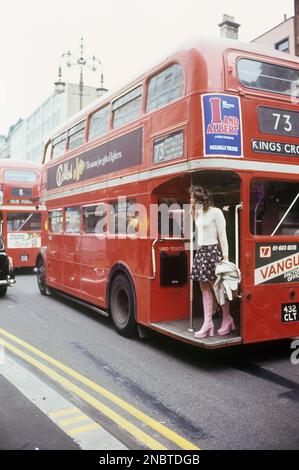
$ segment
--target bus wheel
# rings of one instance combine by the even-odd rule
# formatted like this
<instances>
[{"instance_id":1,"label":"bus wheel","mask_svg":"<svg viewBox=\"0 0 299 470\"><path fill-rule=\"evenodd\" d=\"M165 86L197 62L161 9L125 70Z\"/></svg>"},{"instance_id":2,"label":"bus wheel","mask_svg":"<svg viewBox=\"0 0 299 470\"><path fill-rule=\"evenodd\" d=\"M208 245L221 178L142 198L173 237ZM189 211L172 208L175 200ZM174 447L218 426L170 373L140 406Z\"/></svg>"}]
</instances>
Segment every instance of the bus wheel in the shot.
<instances>
[{"instance_id":1,"label":"bus wheel","mask_svg":"<svg viewBox=\"0 0 299 470\"><path fill-rule=\"evenodd\" d=\"M121 335L127 337L133 337L137 332L137 327L135 319L135 308L133 290L130 282L126 276L122 274L118 274L114 280L111 288L110 303L112 318L117 331Z\"/></svg>"},{"instance_id":2,"label":"bus wheel","mask_svg":"<svg viewBox=\"0 0 299 470\"><path fill-rule=\"evenodd\" d=\"M3 287L0 287L0 297L4 297L6 295L7 291L7 286Z\"/></svg>"},{"instance_id":3,"label":"bus wheel","mask_svg":"<svg viewBox=\"0 0 299 470\"><path fill-rule=\"evenodd\" d=\"M48 295L48 289L46 283L46 270L44 260L40 258L38 261L37 266L37 281L40 292L43 295Z\"/></svg>"}]
</instances>

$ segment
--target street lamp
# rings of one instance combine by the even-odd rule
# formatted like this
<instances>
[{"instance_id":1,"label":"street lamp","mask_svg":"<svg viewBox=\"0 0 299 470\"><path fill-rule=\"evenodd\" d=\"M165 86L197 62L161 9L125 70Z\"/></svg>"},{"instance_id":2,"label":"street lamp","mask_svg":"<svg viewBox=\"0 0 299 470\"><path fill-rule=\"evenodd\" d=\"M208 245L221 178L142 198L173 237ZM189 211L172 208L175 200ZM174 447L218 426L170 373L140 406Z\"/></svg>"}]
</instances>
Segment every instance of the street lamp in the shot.
<instances>
[{"instance_id":1,"label":"street lamp","mask_svg":"<svg viewBox=\"0 0 299 470\"><path fill-rule=\"evenodd\" d=\"M61 65L59 65L58 72L58 81L54 83L55 87L55 93L60 94L64 92L65 90L65 82L62 81L62 70Z\"/></svg>"},{"instance_id":2,"label":"street lamp","mask_svg":"<svg viewBox=\"0 0 299 470\"><path fill-rule=\"evenodd\" d=\"M54 82L55 88L55 93L60 94L65 91L65 83L62 79L62 66L64 65L69 68L76 67L80 70L79 88L80 106L80 111L83 106L83 91L84 87L83 74L84 69L88 69L95 73L101 70L100 81L100 86L96 88L97 96L99 97L103 95L107 90L104 86L104 78L102 70L102 64L99 58L94 55L86 59L83 54L84 52L83 38L81 36L80 53L79 57L75 57L69 50L61 55L58 71L58 81Z\"/></svg>"}]
</instances>

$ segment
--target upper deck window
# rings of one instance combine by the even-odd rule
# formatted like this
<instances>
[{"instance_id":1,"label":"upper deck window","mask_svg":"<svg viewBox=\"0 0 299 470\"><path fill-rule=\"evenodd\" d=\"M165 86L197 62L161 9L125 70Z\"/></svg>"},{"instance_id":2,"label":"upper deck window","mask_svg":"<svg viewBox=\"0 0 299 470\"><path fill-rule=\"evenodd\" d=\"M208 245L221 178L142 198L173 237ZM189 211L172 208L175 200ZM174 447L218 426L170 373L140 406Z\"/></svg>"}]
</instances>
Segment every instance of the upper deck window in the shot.
<instances>
[{"instance_id":1,"label":"upper deck window","mask_svg":"<svg viewBox=\"0 0 299 470\"><path fill-rule=\"evenodd\" d=\"M15 170L11 169L9 170L5 170L4 175L4 181L7 182L30 183L36 183L37 181L37 175L34 171L28 170Z\"/></svg>"},{"instance_id":2,"label":"upper deck window","mask_svg":"<svg viewBox=\"0 0 299 470\"><path fill-rule=\"evenodd\" d=\"M75 149L82 145L84 145L83 144L85 140L85 121L83 121L69 129L68 134L68 149L70 150Z\"/></svg>"},{"instance_id":3,"label":"upper deck window","mask_svg":"<svg viewBox=\"0 0 299 470\"><path fill-rule=\"evenodd\" d=\"M52 145L52 159L54 159L58 158L63 155L65 151L66 139L66 132L64 132L54 139L53 138Z\"/></svg>"},{"instance_id":4,"label":"upper deck window","mask_svg":"<svg viewBox=\"0 0 299 470\"><path fill-rule=\"evenodd\" d=\"M248 59L240 59L237 64L238 75L241 84L247 87L270 92L288 95L291 95L296 92L299 81L299 67L298 70L287 67L254 60Z\"/></svg>"},{"instance_id":5,"label":"upper deck window","mask_svg":"<svg viewBox=\"0 0 299 470\"><path fill-rule=\"evenodd\" d=\"M47 143L46 146L44 154L44 158L43 163L48 163L50 161L52 153L52 143L51 141Z\"/></svg>"},{"instance_id":6,"label":"upper deck window","mask_svg":"<svg viewBox=\"0 0 299 470\"><path fill-rule=\"evenodd\" d=\"M140 114L141 108L142 86L138 86L138 87L117 99L112 103L113 121L113 128L117 128L125 124L138 118Z\"/></svg>"},{"instance_id":7,"label":"upper deck window","mask_svg":"<svg viewBox=\"0 0 299 470\"><path fill-rule=\"evenodd\" d=\"M165 70L152 78L149 82L148 88L147 105L147 111L151 111L159 108L177 99L182 96L184 88L184 77L183 68L179 64L175 64Z\"/></svg>"},{"instance_id":8,"label":"upper deck window","mask_svg":"<svg viewBox=\"0 0 299 470\"><path fill-rule=\"evenodd\" d=\"M88 139L89 141L102 136L104 135L108 132L109 128L110 107L109 105L102 108L98 111L92 114L90 119L89 134Z\"/></svg>"}]
</instances>

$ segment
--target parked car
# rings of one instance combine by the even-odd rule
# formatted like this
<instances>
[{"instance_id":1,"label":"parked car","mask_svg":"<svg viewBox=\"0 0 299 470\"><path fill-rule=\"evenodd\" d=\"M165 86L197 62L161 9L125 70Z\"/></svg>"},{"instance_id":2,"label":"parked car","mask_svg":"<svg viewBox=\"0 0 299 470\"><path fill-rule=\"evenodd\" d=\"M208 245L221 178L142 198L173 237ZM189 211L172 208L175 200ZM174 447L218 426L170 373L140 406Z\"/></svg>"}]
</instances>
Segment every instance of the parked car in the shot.
<instances>
[{"instance_id":1,"label":"parked car","mask_svg":"<svg viewBox=\"0 0 299 470\"><path fill-rule=\"evenodd\" d=\"M3 239L1 235L0 236L0 297L6 296L7 288L15 283L14 275L13 271L13 267L11 258L7 256Z\"/></svg>"}]
</instances>

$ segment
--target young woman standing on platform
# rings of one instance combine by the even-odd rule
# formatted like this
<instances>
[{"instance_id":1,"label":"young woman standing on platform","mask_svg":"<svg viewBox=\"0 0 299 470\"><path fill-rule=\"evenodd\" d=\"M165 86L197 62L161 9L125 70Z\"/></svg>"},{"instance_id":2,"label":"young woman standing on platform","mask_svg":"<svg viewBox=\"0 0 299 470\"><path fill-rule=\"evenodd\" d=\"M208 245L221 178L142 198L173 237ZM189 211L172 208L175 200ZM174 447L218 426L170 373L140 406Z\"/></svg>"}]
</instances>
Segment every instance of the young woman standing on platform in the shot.
<instances>
[{"instance_id":1,"label":"young woman standing on platform","mask_svg":"<svg viewBox=\"0 0 299 470\"><path fill-rule=\"evenodd\" d=\"M204 315L204 321L200 330L195 333L195 337L199 339L209 336L214 336L213 312L214 298L213 286L216 279L215 270L218 263L223 259L228 261L228 244L226 232L226 222L222 210L213 206L213 194L209 189L203 186L192 186L190 189L192 214L196 224L198 248L195 254L191 275L192 280L199 282L202 296ZM230 333L235 327L234 321L230 313L230 307L227 299L225 303L222 307L223 318L221 327L217 330L217 334L222 336Z\"/></svg>"}]
</instances>

